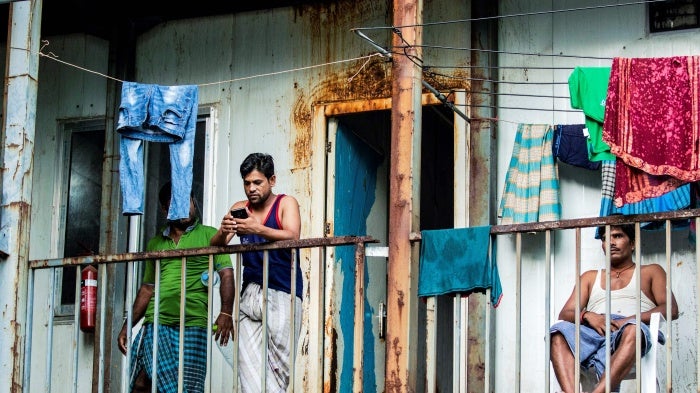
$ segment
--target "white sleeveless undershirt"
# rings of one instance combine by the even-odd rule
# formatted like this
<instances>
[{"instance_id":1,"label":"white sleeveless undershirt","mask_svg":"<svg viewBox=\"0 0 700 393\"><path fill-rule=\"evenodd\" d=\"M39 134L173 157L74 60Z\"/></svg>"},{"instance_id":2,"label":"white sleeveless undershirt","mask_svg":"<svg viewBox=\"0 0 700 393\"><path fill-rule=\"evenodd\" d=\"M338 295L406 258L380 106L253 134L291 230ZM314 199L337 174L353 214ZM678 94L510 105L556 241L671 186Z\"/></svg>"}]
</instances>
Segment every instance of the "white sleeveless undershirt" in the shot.
<instances>
[{"instance_id":1,"label":"white sleeveless undershirt","mask_svg":"<svg viewBox=\"0 0 700 393\"><path fill-rule=\"evenodd\" d=\"M626 287L616 290L611 290L611 314L616 314L624 316L633 316L636 312L637 292L632 278ZM588 304L586 308L587 310L595 313L604 314L606 310L606 293L600 284L601 281L602 269L598 271L591 293ZM641 313L656 307L656 303L652 302L641 290L640 296L641 306Z\"/></svg>"}]
</instances>

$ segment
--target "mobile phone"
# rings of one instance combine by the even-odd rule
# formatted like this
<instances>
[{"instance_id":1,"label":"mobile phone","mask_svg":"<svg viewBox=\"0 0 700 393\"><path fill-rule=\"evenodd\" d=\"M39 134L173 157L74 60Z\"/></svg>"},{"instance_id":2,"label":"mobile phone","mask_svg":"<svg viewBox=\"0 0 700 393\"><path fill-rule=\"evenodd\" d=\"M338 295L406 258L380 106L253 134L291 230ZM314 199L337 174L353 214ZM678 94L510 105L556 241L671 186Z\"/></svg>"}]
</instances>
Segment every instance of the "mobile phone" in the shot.
<instances>
[{"instance_id":1,"label":"mobile phone","mask_svg":"<svg viewBox=\"0 0 700 393\"><path fill-rule=\"evenodd\" d=\"M234 218L243 219L247 218L248 216L246 209L247 208L239 208L231 210L231 214Z\"/></svg>"}]
</instances>

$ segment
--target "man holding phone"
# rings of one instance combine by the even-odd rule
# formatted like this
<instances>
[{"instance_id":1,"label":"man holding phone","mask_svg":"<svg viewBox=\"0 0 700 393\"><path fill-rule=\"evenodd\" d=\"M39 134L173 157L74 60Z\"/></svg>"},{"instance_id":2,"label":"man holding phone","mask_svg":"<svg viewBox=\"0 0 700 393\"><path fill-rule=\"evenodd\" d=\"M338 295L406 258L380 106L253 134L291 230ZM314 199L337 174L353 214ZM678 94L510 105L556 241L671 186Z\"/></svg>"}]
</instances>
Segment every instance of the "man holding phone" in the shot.
<instances>
[{"instance_id":1,"label":"man holding phone","mask_svg":"<svg viewBox=\"0 0 700 393\"><path fill-rule=\"evenodd\" d=\"M291 248L268 251L269 271L267 301L267 313L276 317L267 319L267 326L262 326L263 251L243 252L243 279L241 292L238 335L239 373L239 385L243 393L262 391L260 380L263 367L267 367L266 374L266 389L271 392L285 392L289 383L290 358L289 334L293 334L296 342L300 334L303 281L297 249L293 258ZM297 240L300 236L301 222L298 202L294 197L283 194L276 195L272 191L276 181L273 158L269 155L261 153L251 153L241 164L240 171L247 200L236 201L222 220L220 228L210 241L212 246L228 245L237 233L242 244L284 240ZM267 329L266 359L262 358L263 329ZM296 287L291 289L292 260L296 266ZM292 293L296 302L295 315L291 315L290 307ZM242 208L246 218L240 213Z\"/></svg>"}]
</instances>

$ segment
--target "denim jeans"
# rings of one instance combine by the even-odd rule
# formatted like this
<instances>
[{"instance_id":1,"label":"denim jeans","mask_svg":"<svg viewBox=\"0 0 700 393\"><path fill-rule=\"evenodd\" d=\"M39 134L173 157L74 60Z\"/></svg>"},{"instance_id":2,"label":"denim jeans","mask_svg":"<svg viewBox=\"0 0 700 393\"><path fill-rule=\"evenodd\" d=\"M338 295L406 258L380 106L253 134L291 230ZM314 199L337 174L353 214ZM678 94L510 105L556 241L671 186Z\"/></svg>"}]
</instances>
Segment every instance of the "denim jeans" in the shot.
<instances>
[{"instance_id":1,"label":"denim jeans","mask_svg":"<svg viewBox=\"0 0 700 393\"><path fill-rule=\"evenodd\" d=\"M116 131L121 134L120 149L120 182L122 193L124 215L144 214L144 142L169 143L170 154L172 193L167 219L172 220L189 217L190 197L192 186L192 177L194 146L198 105L198 89L197 85L163 86L130 82L123 82L121 100Z\"/></svg>"}]
</instances>

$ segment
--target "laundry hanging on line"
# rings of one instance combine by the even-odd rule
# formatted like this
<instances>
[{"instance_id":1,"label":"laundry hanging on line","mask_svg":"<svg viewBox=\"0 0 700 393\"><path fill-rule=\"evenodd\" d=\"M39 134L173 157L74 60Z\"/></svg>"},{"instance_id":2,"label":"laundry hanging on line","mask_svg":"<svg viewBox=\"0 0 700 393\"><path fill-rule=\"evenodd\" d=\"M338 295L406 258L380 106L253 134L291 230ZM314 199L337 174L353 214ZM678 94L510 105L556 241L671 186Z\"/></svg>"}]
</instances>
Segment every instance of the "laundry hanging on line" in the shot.
<instances>
[{"instance_id":1,"label":"laundry hanging on line","mask_svg":"<svg viewBox=\"0 0 700 393\"><path fill-rule=\"evenodd\" d=\"M553 131L551 125L545 124L519 124L517 130L511 159L506 178L498 216L502 225L508 224L559 220L561 215L561 206L559 198L559 181L552 150Z\"/></svg>"},{"instance_id":2,"label":"laundry hanging on line","mask_svg":"<svg viewBox=\"0 0 700 393\"><path fill-rule=\"evenodd\" d=\"M193 160L198 104L198 85L166 86L129 82L123 82L121 99L116 130L121 135L120 148L120 182L123 200L123 215L144 214L144 142L169 143L172 189L171 200L167 216L168 221L189 217L192 183Z\"/></svg>"}]
</instances>

